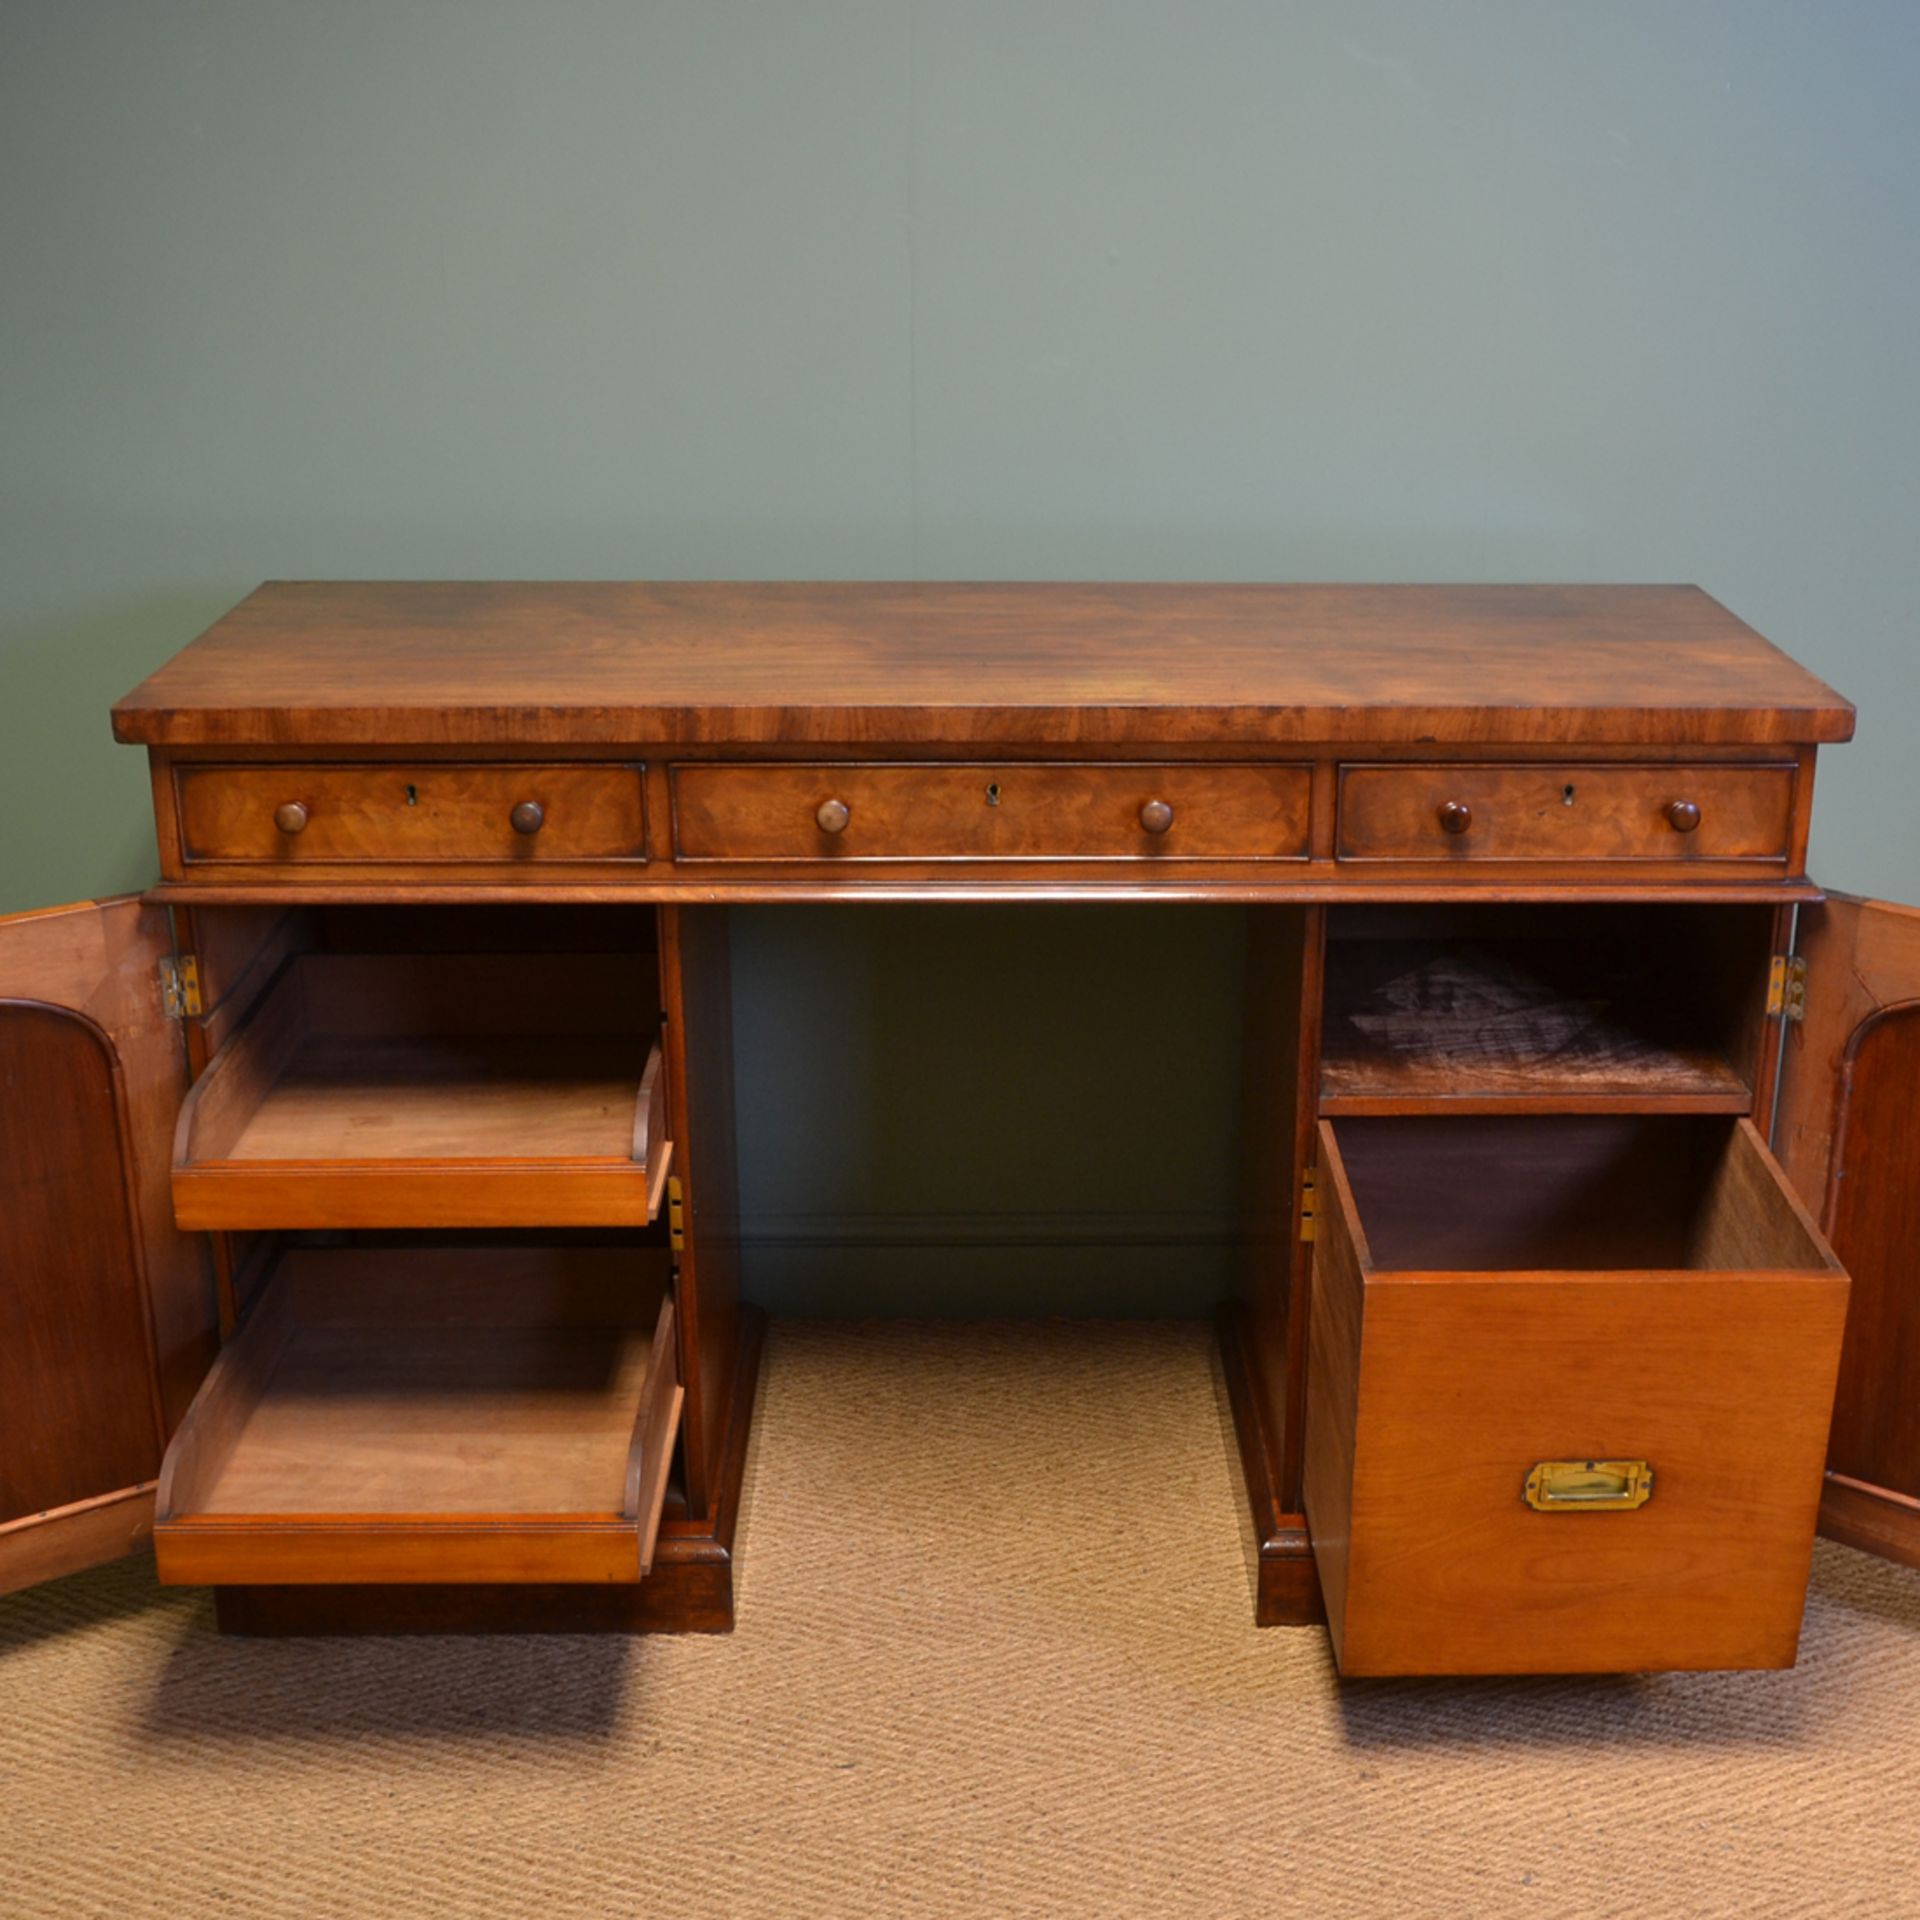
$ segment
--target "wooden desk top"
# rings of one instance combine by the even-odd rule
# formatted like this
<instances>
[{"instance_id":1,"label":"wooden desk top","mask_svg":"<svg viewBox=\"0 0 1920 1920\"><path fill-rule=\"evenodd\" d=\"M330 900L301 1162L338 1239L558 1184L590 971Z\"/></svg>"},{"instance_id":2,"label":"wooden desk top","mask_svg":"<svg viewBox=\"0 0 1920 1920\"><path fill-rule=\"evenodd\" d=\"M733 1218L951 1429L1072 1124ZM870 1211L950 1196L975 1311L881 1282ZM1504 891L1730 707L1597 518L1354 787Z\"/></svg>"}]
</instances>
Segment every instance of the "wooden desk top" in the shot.
<instances>
[{"instance_id":1,"label":"wooden desk top","mask_svg":"<svg viewBox=\"0 0 1920 1920\"><path fill-rule=\"evenodd\" d=\"M1232 744L1337 743L1716 745L1828 742L1851 737L1853 707L1696 587L1646 586L1401 586L923 583L527 583L275 582L264 585L114 707L118 739L172 747L640 744Z\"/></svg>"}]
</instances>

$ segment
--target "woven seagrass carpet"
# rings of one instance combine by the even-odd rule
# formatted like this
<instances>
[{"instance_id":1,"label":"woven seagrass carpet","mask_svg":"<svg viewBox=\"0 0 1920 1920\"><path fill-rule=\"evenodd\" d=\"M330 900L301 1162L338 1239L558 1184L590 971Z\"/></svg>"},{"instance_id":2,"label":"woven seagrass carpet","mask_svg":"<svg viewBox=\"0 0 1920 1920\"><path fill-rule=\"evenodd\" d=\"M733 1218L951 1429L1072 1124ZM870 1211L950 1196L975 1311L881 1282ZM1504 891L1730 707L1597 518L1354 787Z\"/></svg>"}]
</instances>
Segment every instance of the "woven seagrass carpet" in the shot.
<instances>
[{"instance_id":1,"label":"woven seagrass carpet","mask_svg":"<svg viewBox=\"0 0 1920 1920\"><path fill-rule=\"evenodd\" d=\"M1920 1576L1829 1546L1819 1551L1799 1670L1781 1675L1336 1685L1320 1632L1254 1630L1237 1469L1208 1332L1197 1324L777 1324L771 1334L743 1519L739 1628L730 1638L246 1642L219 1638L204 1597L157 1589L145 1563L125 1563L0 1602L0 1915L848 1915L1811 1916L1920 1914Z\"/></svg>"}]
</instances>

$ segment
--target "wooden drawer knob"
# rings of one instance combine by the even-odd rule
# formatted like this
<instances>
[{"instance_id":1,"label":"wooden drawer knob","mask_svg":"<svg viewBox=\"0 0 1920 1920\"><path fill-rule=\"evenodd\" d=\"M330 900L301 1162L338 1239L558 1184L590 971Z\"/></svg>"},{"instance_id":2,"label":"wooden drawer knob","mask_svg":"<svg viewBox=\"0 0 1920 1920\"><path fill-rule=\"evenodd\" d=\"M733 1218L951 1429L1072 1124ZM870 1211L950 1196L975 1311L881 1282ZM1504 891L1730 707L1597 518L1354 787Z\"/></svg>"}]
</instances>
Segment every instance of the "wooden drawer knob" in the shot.
<instances>
[{"instance_id":1,"label":"wooden drawer knob","mask_svg":"<svg viewBox=\"0 0 1920 1920\"><path fill-rule=\"evenodd\" d=\"M274 814L274 823L282 834L290 836L298 834L306 828L310 818L309 809L305 804L291 800L278 806Z\"/></svg>"},{"instance_id":2,"label":"wooden drawer knob","mask_svg":"<svg viewBox=\"0 0 1920 1920\"><path fill-rule=\"evenodd\" d=\"M1151 799L1140 808L1140 823L1145 831L1156 836L1165 834L1174 822L1174 810L1170 804L1160 799Z\"/></svg>"},{"instance_id":3,"label":"wooden drawer knob","mask_svg":"<svg viewBox=\"0 0 1920 1920\"><path fill-rule=\"evenodd\" d=\"M1472 824L1472 810L1469 804L1461 801L1449 801L1442 804L1438 811L1438 819L1443 831L1454 836L1466 833Z\"/></svg>"},{"instance_id":4,"label":"wooden drawer knob","mask_svg":"<svg viewBox=\"0 0 1920 1920\"><path fill-rule=\"evenodd\" d=\"M1672 828L1677 832L1690 833L1697 829L1701 821L1701 810L1698 804L1687 800L1674 800L1665 808L1665 815Z\"/></svg>"},{"instance_id":5,"label":"wooden drawer knob","mask_svg":"<svg viewBox=\"0 0 1920 1920\"><path fill-rule=\"evenodd\" d=\"M510 824L516 833L523 836L531 836L539 833L544 824L544 808L540 802L528 800L515 804L510 813Z\"/></svg>"},{"instance_id":6,"label":"wooden drawer knob","mask_svg":"<svg viewBox=\"0 0 1920 1920\"><path fill-rule=\"evenodd\" d=\"M836 798L830 798L820 804L816 812L816 822L821 831L830 834L838 834L844 831L850 822L850 809L847 804Z\"/></svg>"}]
</instances>

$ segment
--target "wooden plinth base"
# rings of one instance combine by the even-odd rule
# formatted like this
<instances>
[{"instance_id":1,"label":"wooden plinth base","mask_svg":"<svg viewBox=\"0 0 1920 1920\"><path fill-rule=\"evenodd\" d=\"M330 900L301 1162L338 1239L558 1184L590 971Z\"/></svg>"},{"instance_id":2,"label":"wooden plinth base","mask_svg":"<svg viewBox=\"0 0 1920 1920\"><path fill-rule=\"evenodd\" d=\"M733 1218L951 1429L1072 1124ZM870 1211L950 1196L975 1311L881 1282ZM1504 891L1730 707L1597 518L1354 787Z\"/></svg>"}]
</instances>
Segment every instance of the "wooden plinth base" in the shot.
<instances>
[{"instance_id":1,"label":"wooden plinth base","mask_svg":"<svg viewBox=\"0 0 1920 1920\"><path fill-rule=\"evenodd\" d=\"M1269 1432L1252 1374L1243 1306L1231 1301L1220 1308L1217 1318L1218 1335L1258 1554L1255 1620L1257 1626L1309 1626L1324 1622L1325 1613L1304 1515L1284 1512L1276 1490L1277 1436Z\"/></svg>"},{"instance_id":2,"label":"wooden plinth base","mask_svg":"<svg viewBox=\"0 0 1920 1920\"><path fill-rule=\"evenodd\" d=\"M1920 1499L1851 1479L1830 1471L1826 1474L1819 1517L1819 1533L1847 1545L1909 1567L1920 1569Z\"/></svg>"},{"instance_id":3,"label":"wooden plinth base","mask_svg":"<svg viewBox=\"0 0 1920 1920\"><path fill-rule=\"evenodd\" d=\"M729 1632L734 1624L734 1536L766 1319L759 1309L743 1305L718 1506L711 1520L668 1519L663 1522L650 1575L635 1585L552 1585L224 1586L216 1589L216 1616L222 1632L251 1635L585 1632Z\"/></svg>"}]
</instances>

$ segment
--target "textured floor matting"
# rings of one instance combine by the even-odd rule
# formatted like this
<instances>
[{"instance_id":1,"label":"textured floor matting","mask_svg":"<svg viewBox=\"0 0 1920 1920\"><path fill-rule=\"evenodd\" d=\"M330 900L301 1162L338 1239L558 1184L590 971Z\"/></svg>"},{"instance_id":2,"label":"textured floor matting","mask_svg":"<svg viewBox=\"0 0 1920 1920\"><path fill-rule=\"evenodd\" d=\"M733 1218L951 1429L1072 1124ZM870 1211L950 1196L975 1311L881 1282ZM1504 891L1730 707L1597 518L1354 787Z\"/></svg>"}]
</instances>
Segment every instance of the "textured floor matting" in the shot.
<instances>
[{"instance_id":1,"label":"textured floor matting","mask_svg":"<svg viewBox=\"0 0 1920 1920\"><path fill-rule=\"evenodd\" d=\"M159 1590L136 1562L0 1601L0 1914L13 1915L838 1914L1794 1915L1920 1915L1920 1576L1823 1546L1798 1671L1781 1675L1336 1685L1319 1631L1255 1631L1239 1480L1208 1331L1188 1324L779 1324L772 1330L746 1494L738 1629L732 1637L240 1641L218 1637L204 1596Z\"/></svg>"}]
</instances>

